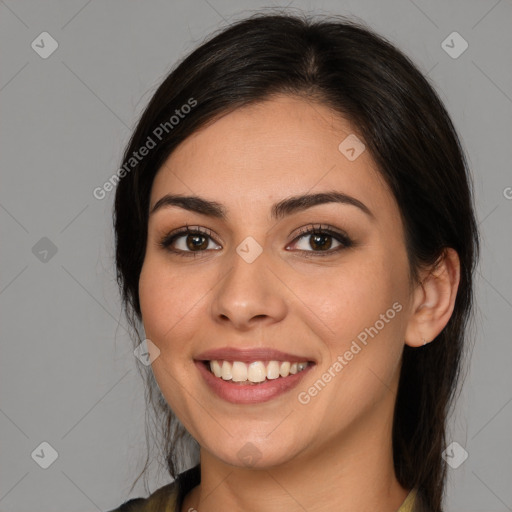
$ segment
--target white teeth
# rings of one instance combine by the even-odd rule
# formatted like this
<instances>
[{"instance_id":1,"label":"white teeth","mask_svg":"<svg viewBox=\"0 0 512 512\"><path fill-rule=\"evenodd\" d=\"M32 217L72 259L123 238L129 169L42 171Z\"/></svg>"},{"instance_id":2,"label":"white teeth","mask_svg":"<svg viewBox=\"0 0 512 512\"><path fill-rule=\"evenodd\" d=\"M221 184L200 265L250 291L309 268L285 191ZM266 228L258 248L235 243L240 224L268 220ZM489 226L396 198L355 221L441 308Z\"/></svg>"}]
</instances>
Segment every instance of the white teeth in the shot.
<instances>
[{"instance_id":1,"label":"white teeth","mask_svg":"<svg viewBox=\"0 0 512 512\"><path fill-rule=\"evenodd\" d=\"M267 379L271 380L276 379L280 376L279 365L280 367L279 362L275 361L270 361L267 366L267 373L266 375Z\"/></svg>"},{"instance_id":2,"label":"white teeth","mask_svg":"<svg viewBox=\"0 0 512 512\"><path fill-rule=\"evenodd\" d=\"M221 377L222 375L222 370L220 365L218 361L214 360L210 362L210 368L216 377Z\"/></svg>"},{"instance_id":3,"label":"white teeth","mask_svg":"<svg viewBox=\"0 0 512 512\"><path fill-rule=\"evenodd\" d=\"M250 363L247 376L249 381L254 382L263 382L266 378L266 370L263 362L258 361L256 362Z\"/></svg>"},{"instance_id":4,"label":"white teeth","mask_svg":"<svg viewBox=\"0 0 512 512\"><path fill-rule=\"evenodd\" d=\"M222 365L222 371L221 375L222 379L227 380L231 380L232 378L231 369L232 371L232 365L228 361L224 361Z\"/></svg>"},{"instance_id":5,"label":"white teeth","mask_svg":"<svg viewBox=\"0 0 512 512\"><path fill-rule=\"evenodd\" d=\"M280 373L281 377L286 377L288 376L290 372L290 368L291 364L290 362L282 362L280 366Z\"/></svg>"},{"instance_id":6,"label":"white teeth","mask_svg":"<svg viewBox=\"0 0 512 512\"><path fill-rule=\"evenodd\" d=\"M232 376L232 380L235 382L242 382L247 380L248 372L246 364L237 361L232 364L232 371L231 369Z\"/></svg>"},{"instance_id":7,"label":"white teeth","mask_svg":"<svg viewBox=\"0 0 512 512\"><path fill-rule=\"evenodd\" d=\"M267 366L261 361L255 361L248 364L244 362L236 361L230 362L225 360L221 362L217 360L213 360L209 362L210 370L215 376L224 380L231 380L234 382L247 382L258 383L263 382L267 379L274 380L280 377L287 377L302 371L307 368L309 362L292 363L285 361L282 362L273 360L268 362Z\"/></svg>"}]
</instances>

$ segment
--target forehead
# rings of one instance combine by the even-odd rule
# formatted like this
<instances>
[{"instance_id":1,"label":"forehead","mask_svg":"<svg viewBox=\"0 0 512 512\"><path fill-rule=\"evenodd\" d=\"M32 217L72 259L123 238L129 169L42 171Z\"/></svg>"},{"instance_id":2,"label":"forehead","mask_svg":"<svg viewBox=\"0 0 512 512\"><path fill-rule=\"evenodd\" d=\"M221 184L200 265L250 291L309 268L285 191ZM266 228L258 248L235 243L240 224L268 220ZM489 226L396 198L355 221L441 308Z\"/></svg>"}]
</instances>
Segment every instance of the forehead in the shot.
<instances>
[{"instance_id":1,"label":"forehead","mask_svg":"<svg viewBox=\"0 0 512 512\"><path fill-rule=\"evenodd\" d=\"M321 104L296 97L278 96L265 101L240 108L223 116L190 136L177 147L156 175L151 192L151 206L165 193L195 194L224 203L228 209L252 205L265 205L288 196L331 190L338 190L362 200L370 209L395 208L393 197L369 153L364 147L354 128L348 121Z\"/></svg>"}]
</instances>

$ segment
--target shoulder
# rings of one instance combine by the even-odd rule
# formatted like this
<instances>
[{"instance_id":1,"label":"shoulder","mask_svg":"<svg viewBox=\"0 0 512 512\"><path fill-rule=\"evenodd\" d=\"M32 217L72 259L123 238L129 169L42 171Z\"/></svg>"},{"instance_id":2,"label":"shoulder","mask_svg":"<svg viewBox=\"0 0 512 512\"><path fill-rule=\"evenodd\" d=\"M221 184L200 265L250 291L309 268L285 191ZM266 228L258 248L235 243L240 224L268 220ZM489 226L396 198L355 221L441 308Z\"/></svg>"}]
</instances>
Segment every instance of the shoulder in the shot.
<instances>
[{"instance_id":1,"label":"shoulder","mask_svg":"<svg viewBox=\"0 0 512 512\"><path fill-rule=\"evenodd\" d=\"M200 466L199 464L179 474L176 480L159 489L146 498L138 498L129 500L117 508L107 512L175 512L176 507L180 494L184 496L194 487L200 483Z\"/></svg>"},{"instance_id":2,"label":"shoulder","mask_svg":"<svg viewBox=\"0 0 512 512\"><path fill-rule=\"evenodd\" d=\"M434 512L427 505L417 486L410 491L405 500L397 511L398 512Z\"/></svg>"},{"instance_id":3,"label":"shoulder","mask_svg":"<svg viewBox=\"0 0 512 512\"><path fill-rule=\"evenodd\" d=\"M146 498L137 498L129 500L117 508L108 512L174 512L177 496L177 488L174 482L173 482L159 489Z\"/></svg>"}]
</instances>

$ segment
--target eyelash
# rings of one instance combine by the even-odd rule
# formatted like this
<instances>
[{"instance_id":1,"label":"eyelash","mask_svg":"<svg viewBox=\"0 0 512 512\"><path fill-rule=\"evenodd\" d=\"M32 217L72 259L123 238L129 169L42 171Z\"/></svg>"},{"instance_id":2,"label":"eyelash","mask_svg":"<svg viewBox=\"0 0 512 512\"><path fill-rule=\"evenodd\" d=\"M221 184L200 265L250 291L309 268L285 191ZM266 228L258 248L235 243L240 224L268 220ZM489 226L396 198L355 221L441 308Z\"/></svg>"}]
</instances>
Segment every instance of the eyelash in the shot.
<instances>
[{"instance_id":1,"label":"eyelash","mask_svg":"<svg viewBox=\"0 0 512 512\"><path fill-rule=\"evenodd\" d=\"M352 247L354 243L347 234L328 225L319 225L319 227L315 226L302 228L292 242L292 243L304 237L318 234L330 236L341 244L337 248L324 251L314 251L298 250L295 252L303 253L305 257L323 257L331 255L345 249ZM199 253L206 252L206 250L198 251L186 251L172 248L172 245L176 239L184 235L202 235L212 239L216 243L212 236L212 232L208 228L196 227L192 229L187 225L186 227L173 231L162 238L158 243L159 247L182 257L198 257Z\"/></svg>"}]
</instances>

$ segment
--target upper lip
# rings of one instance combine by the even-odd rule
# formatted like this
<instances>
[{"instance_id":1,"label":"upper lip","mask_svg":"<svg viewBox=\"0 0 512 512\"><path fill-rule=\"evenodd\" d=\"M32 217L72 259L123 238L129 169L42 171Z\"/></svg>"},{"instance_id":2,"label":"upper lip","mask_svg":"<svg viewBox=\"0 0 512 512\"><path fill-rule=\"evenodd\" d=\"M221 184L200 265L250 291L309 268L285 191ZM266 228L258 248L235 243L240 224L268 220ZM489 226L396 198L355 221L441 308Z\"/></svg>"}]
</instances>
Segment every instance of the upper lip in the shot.
<instances>
[{"instance_id":1,"label":"upper lip","mask_svg":"<svg viewBox=\"0 0 512 512\"><path fill-rule=\"evenodd\" d=\"M228 347L221 347L223 348L212 349L202 352L194 358L202 361L221 360L247 362L260 361L271 361L269 360L296 362L314 362L310 357L294 355L277 350L268 348L244 348L244 349Z\"/></svg>"}]
</instances>

